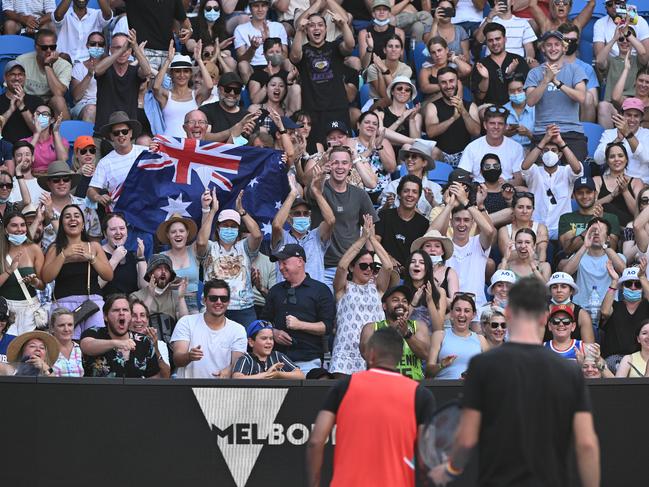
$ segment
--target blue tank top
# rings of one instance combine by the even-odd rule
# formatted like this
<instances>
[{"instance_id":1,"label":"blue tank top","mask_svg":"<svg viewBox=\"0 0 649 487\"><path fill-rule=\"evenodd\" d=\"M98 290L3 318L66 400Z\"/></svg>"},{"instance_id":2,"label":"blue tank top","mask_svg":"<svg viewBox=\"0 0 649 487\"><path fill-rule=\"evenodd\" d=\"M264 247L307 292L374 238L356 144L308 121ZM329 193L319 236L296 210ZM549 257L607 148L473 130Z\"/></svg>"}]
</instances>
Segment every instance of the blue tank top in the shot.
<instances>
[{"instance_id":1,"label":"blue tank top","mask_svg":"<svg viewBox=\"0 0 649 487\"><path fill-rule=\"evenodd\" d=\"M576 350L582 346L582 340L572 339L572 343L568 349L564 351L560 351L554 348L551 340L544 342L544 346L549 349L556 353L563 358L572 360L576 360Z\"/></svg>"},{"instance_id":2,"label":"blue tank top","mask_svg":"<svg viewBox=\"0 0 649 487\"><path fill-rule=\"evenodd\" d=\"M187 250L189 258L189 265L190 266L174 270L178 278L186 278L188 283L187 288L187 292L194 293L198 291L199 271L198 262L194 254L192 246L188 246ZM169 255L169 252L165 251L163 254Z\"/></svg>"},{"instance_id":3,"label":"blue tank top","mask_svg":"<svg viewBox=\"0 0 649 487\"><path fill-rule=\"evenodd\" d=\"M481 353L481 347L479 338L477 334L472 332L467 336L463 337L455 334L452 329L446 329L438 357L439 362L445 357L452 355L457 356L451 365L443 369L437 374L435 378L440 379L461 379L463 373L467 370L469 362L472 357Z\"/></svg>"}]
</instances>

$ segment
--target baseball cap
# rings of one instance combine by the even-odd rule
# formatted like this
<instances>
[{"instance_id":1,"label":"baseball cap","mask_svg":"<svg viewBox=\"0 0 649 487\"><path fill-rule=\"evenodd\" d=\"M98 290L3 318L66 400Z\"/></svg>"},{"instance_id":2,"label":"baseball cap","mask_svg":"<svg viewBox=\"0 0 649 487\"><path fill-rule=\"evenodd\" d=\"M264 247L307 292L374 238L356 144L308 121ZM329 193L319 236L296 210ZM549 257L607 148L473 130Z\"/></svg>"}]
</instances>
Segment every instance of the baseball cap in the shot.
<instances>
[{"instance_id":1,"label":"baseball cap","mask_svg":"<svg viewBox=\"0 0 649 487\"><path fill-rule=\"evenodd\" d=\"M349 135L349 129L347 125L344 121L340 120L334 120L336 121L332 121L327 125L326 134L327 135L329 135L332 131L337 130Z\"/></svg>"},{"instance_id":2,"label":"baseball cap","mask_svg":"<svg viewBox=\"0 0 649 487\"><path fill-rule=\"evenodd\" d=\"M74 143L74 150L81 149L83 149L90 146L96 146L93 137L84 135L77 137Z\"/></svg>"},{"instance_id":3,"label":"baseball cap","mask_svg":"<svg viewBox=\"0 0 649 487\"><path fill-rule=\"evenodd\" d=\"M300 123L297 123L290 118L291 117L282 116L281 119L285 130L291 130L301 128L304 126ZM274 136L278 129L277 125L273 121L270 126L270 133Z\"/></svg>"},{"instance_id":4,"label":"baseball cap","mask_svg":"<svg viewBox=\"0 0 649 487\"><path fill-rule=\"evenodd\" d=\"M226 86L235 83L243 86L244 84L238 74L234 72L227 72L220 77L218 82L218 86Z\"/></svg>"},{"instance_id":5,"label":"baseball cap","mask_svg":"<svg viewBox=\"0 0 649 487\"><path fill-rule=\"evenodd\" d=\"M559 305L556 305L551 308L549 317L551 317L560 312L562 312L567 314L573 319L571 320L575 320L574 312L569 305L563 304Z\"/></svg>"},{"instance_id":6,"label":"baseball cap","mask_svg":"<svg viewBox=\"0 0 649 487\"><path fill-rule=\"evenodd\" d=\"M561 41L564 41L564 37L562 33L556 30L552 30L547 32L542 35L540 41L544 42L550 38L554 37Z\"/></svg>"},{"instance_id":7,"label":"baseball cap","mask_svg":"<svg viewBox=\"0 0 649 487\"><path fill-rule=\"evenodd\" d=\"M461 184L471 185L473 182L473 178L471 173L461 168L455 168L450 174L448 180L449 185L454 182L463 183Z\"/></svg>"},{"instance_id":8,"label":"baseball cap","mask_svg":"<svg viewBox=\"0 0 649 487\"><path fill-rule=\"evenodd\" d=\"M411 301L412 297L412 291L410 287L403 285L397 285L387 290L384 294L381 299L384 304L390 296L398 292L403 293L408 301Z\"/></svg>"},{"instance_id":9,"label":"baseball cap","mask_svg":"<svg viewBox=\"0 0 649 487\"><path fill-rule=\"evenodd\" d=\"M279 261L287 259L291 257L301 257L306 263L306 255L304 249L300 245L296 244L286 244L277 251L272 254L269 261L274 262Z\"/></svg>"},{"instance_id":10,"label":"baseball cap","mask_svg":"<svg viewBox=\"0 0 649 487\"><path fill-rule=\"evenodd\" d=\"M264 329L273 329L273 325L269 321L263 320L253 320L246 328L247 335L250 339L256 333Z\"/></svg>"},{"instance_id":11,"label":"baseball cap","mask_svg":"<svg viewBox=\"0 0 649 487\"><path fill-rule=\"evenodd\" d=\"M593 178L589 177L583 177L579 178L575 181L574 186L573 192L583 188L587 188L593 191L596 191L596 187Z\"/></svg>"},{"instance_id":12,"label":"baseball cap","mask_svg":"<svg viewBox=\"0 0 649 487\"><path fill-rule=\"evenodd\" d=\"M14 68L17 67L21 68L25 73L25 69L24 67L20 62L15 60L11 60L5 65L4 72L5 75Z\"/></svg>"},{"instance_id":13,"label":"baseball cap","mask_svg":"<svg viewBox=\"0 0 649 487\"><path fill-rule=\"evenodd\" d=\"M644 104L639 98L631 97L624 100L622 106L623 112L630 109L634 109L639 111L643 114L645 109Z\"/></svg>"},{"instance_id":14,"label":"baseball cap","mask_svg":"<svg viewBox=\"0 0 649 487\"><path fill-rule=\"evenodd\" d=\"M221 211L219 215L217 220L219 223L230 220L236 222L239 226L241 223L241 218L240 214L236 211L231 209L226 209Z\"/></svg>"},{"instance_id":15,"label":"baseball cap","mask_svg":"<svg viewBox=\"0 0 649 487\"><path fill-rule=\"evenodd\" d=\"M299 197L295 199L291 206L291 210L292 209L298 206L303 205L307 206L310 210L311 206L307 201L302 198L299 198Z\"/></svg>"},{"instance_id":16,"label":"baseball cap","mask_svg":"<svg viewBox=\"0 0 649 487\"><path fill-rule=\"evenodd\" d=\"M387 7L387 8L391 10L392 8L391 2L388 0L374 0L372 4L372 10L373 10L381 6Z\"/></svg>"}]
</instances>

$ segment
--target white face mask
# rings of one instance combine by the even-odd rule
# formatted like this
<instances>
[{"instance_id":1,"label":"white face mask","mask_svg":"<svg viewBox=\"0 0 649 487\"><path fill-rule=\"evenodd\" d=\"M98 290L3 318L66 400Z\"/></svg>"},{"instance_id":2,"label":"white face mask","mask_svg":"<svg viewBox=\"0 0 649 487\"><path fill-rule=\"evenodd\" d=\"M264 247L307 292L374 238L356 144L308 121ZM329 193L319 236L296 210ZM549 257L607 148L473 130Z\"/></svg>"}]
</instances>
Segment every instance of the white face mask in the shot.
<instances>
[{"instance_id":1,"label":"white face mask","mask_svg":"<svg viewBox=\"0 0 649 487\"><path fill-rule=\"evenodd\" d=\"M431 254L430 258L433 264L440 264L444 261L443 260L442 256L432 256Z\"/></svg>"},{"instance_id":2,"label":"white face mask","mask_svg":"<svg viewBox=\"0 0 649 487\"><path fill-rule=\"evenodd\" d=\"M552 151L548 151L543 154L542 159L543 164L547 167L552 167L556 166L559 160L559 156L554 152Z\"/></svg>"}]
</instances>

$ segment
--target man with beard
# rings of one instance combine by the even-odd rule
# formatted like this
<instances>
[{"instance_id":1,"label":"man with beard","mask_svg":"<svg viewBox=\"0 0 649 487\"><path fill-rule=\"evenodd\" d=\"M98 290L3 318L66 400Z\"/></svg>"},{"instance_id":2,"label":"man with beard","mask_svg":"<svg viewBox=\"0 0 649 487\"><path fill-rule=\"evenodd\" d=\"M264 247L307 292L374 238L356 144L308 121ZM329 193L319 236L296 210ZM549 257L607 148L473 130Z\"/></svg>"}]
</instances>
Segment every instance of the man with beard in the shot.
<instances>
[{"instance_id":1,"label":"man with beard","mask_svg":"<svg viewBox=\"0 0 649 487\"><path fill-rule=\"evenodd\" d=\"M610 246L615 249L617 246L620 229L619 221L616 215L604 212L602 205L596 203L597 196L595 183L591 177L581 177L575 181L573 193L574 198L578 205L578 210L573 212L562 214L559 219L558 230L560 244L566 254L569 255L577 251L583 246L585 239L584 231L586 230L588 222L594 217L601 217L609 223L610 227Z\"/></svg>"},{"instance_id":2,"label":"man with beard","mask_svg":"<svg viewBox=\"0 0 649 487\"><path fill-rule=\"evenodd\" d=\"M344 81L344 57L350 55L355 45L354 35L346 20L335 12L332 16L333 21L342 31L342 37L332 42L326 41L326 21L320 13L311 13L296 20L296 33L291 48L290 61L297 66L300 73L302 90L302 108L310 113L313 128L310 134L310 140L318 142L324 139L325 131L330 121L341 120L349 125L349 113ZM310 8L318 11L325 5L329 6L331 11L336 12L335 0L316 0Z\"/></svg>"},{"instance_id":3,"label":"man with beard","mask_svg":"<svg viewBox=\"0 0 649 487\"><path fill-rule=\"evenodd\" d=\"M243 326L225 317L230 299L230 288L224 280L218 279L206 281L203 290L203 294L205 309L205 313L186 316L178 321L171 338L174 362L178 368L177 374L178 378L230 378L234 367L238 360L246 351L246 332Z\"/></svg>"},{"instance_id":4,"label":"man with beard","mask_svg":"<svg viewBox=\"0 0 649 487\"><path fill-rule=\"evenodd\" d=\"M487 193L485 187L481 186L477 189L475 205L472 203L462 183L455 182L450 185L448 203L431 223L431 229L439 231L442 236L447 234L450 217L453 236L454 251L451 258L447 260L447 265L455 269L459 277L459 291L474 294L477 307L483 306L486 302L484 291L485 281L485 271L492 244L497 232L484 207L484 203ZM474 223L478 225L479 235L470 236Z\"/></svg>"},{"instance_id":5,"label":"man with beard","mask_svg":"<svg viewBox=\"0 0 649 487\"><path fill-rule=\"evenodd\" d=\"M458 96L458 73L454 68L447 66L438 70L437 77L442 97L427 105L424 112L424 122L427 136L437 142L437 146L444 154L444 161L456 166L460 159L463 151L473 138L480 135L480 125L477 105Z\"/></svg>"},{"instance_id":6,"label":"man with beard","mask_svg":"<svg viewBox=\"0 0 649 487\"><path fill-rule=\"evenodd\" d=\"M582 161L588 156L587 141L580 119L580 105L586 101L586 85L587 77L583 69L576 64L567 63L565 57L567 49L563 34L557 31L551 31L544 34L541 39L542 50L546 59L546 63L531 70L528 74L525 85L528 106L535 106L535 126L533 131L536 141L541 139L548 125L555 124L559 126L564 140L578 159Z\"/></svg>"},{"instance_id":7,"label":"man with beard","mask_svg":"<svg viewBox=\"0 0 649 487\"><path fill-rule=\"evenodd\" d=\"M535 195L533 221L538 222L544 222L548 229L550 240L557 240L559 220L561 216L571 211L571 195L574 182L583 175L583 166L562 139L559 127L553 124L547 127L546 132L542 140L530 150L521 166L523 176L529 189ZM568 164L564 165L557 164L563 159ZM542 161L542 165L535 164L540 157Z\"/></svg>"},{"instance_id":8,"label":"man with beard","mask_svg":"<svg viewBox=\"0 0 649 487\"><path fill-rule=\"evenodd\" d=\"M34 128L33 121L33 112L39 106L44 104L43 99L38 96L26 94L24 88L26 79L25 68L18 62L14 60L7 63L4 70L4 78L6 86L6 91L0 97L0 113L4 113L9 109L11 101L15 100L16 108L6 121L2 129L2 137L10 142L14 144L21 139L32 137Z\"/></svg>"},{"instance_id":9,"label":"man with beard","mask_svg":"<svg viewBox=\"0 0 649 487\"><path fill-rule=\"evenodd\" d=\"M473 178L479 182L484 182L484 178L481 172L481 161L484 155L488 153L497 155L501 163L502 177L516 187L524 184L521 174L521 164L524 158L524 149L519 143L510 138L505 136L506 122L509 112L504 107L494 105L487 108L484 114L484 120L483 124L486 134L467 145L462 154L458 167L472 173Z\"/></svg>"},{"instance_id":10,"label":"man with beard","mask_svg":"<svg viewBox=\"0 0 649 487\"><path fill-rule=\"evenodd\" d=\"M518 55L510 53L505 50L506 42L506 30L504 26L495 22L491 22L486 25L483 31L490 54L475 64L471 76L471 90L474 95L474 99L480 104L495 104L502 105L508 102L508 94L506 84L506 79L516 73L520 73L523 77L527 76L529 69L528 65L524 58Z\"/></svg>"},{"instance_id":11,"label":"man with beard","mask_svg":"<svg viewBox=\"0 0 649 487\"><path fill-rule=\"evenodd\" d=\"M143 279L149 283L147 287L133 293L129 297L142 300L148 308L152 314L157 313L168 316L174 321L188 314L188 310L185 301L184 296L186 291L187 283L186 279L181 279L177 282L171 259L167 255L161 254L154 254L151 258Z\"/></svg>"},{"instance_id":12,"label":"man with beard","mask_svg":"<svg viewBox=\"0 0 649 487\"><path fill-rule=\"evenodd\" d=\"M391 327L399 333L403 340L403 349L401 359L396 368L401 374L414 380L422 380L424 376L422 361L427 359L431 343L428 328L424 322L409 319L411 310L409 304L412 298L412 291L408 286L400 285L387 290L382 298L383 308L385 315L385 320L365 324L361 332L359 345L361 354L367 362L369 358L368 344L374 333L382 328Z\"/></svg>"},{"instance_id":13,"label":"man with beard","mask_svg":"<svg viewBox=\"0 0 649 487\"><path fill-rule=\"evenodd\" d=\"M160 370L153 343L148 336L128 330L131 319L131 307L126 295L116 294L106 299L103 310L106 327L88 329L82 334L80 344L83 355L83 361L85 376L90 377L149 378L158 378Z\"/></svg>"}]
</instances>

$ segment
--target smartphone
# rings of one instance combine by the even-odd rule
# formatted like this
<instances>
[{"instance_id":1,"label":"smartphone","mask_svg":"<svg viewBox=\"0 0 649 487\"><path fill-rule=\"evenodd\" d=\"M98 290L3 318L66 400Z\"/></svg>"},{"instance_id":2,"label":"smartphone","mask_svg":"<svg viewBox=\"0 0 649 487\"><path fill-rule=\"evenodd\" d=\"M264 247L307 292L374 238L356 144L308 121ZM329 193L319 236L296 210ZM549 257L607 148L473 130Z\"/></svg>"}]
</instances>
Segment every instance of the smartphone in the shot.
<instances>
[{"instance_id":1,"label":"smartphone","mask_svg":"<svg viewBox=\"0 0 649 487\"><path fill-rule=\"evenodd\" d=\"M440 11L444 17L451 18L455 15L455 12L453 8L451 7L444 7L446 8L441 8Z\"/></svg>"}]
</instances>

